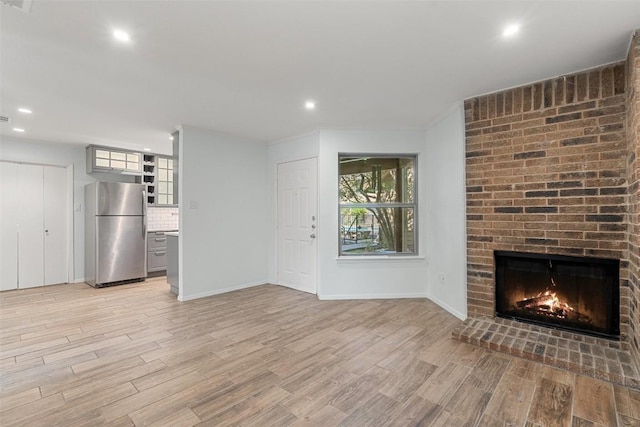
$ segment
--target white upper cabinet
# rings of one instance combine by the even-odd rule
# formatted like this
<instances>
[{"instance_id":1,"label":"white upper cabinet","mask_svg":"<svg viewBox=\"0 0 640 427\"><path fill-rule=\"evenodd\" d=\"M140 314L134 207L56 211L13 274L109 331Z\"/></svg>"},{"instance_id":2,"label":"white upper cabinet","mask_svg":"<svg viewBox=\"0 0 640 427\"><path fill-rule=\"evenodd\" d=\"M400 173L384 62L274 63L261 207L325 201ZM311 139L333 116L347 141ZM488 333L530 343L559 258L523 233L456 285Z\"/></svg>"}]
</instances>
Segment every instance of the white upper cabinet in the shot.
<instances>
[{"instance_id":1,"label":"white upper cabinet","mask_svg":"<svg viewBox=\"0 0 640 427\"><path fill-rule=\"evenodd\" d=\"M91 145L86 148L87 152L87 173L100 172L112 172L139 175L142 173L142 153L125 150L106 147L94 146Z\"/></svg>"},{"instance_id":2,"label":"white upper cabinet","mask_svg":"<svg viewBox=\"0 0 640 427\"><path fill-rule=\"evenodd\" d=\"M157 196L156 205L161 206L173 205L177 204L177 200L174 199L173 190L173 159L171 158L157 156Z\"/></svg>"},{"instance_id":3,"label":"white upper cabinet","mask_svg":"<svg viewBox=\"0 0 640 427\"><path fill-rule=\"evenodd\" d=\"M160 206L173 206L177 204L177 199L173 195L173 158L147 153L143 155L143 169L142 182L146 185L147 191L147 201L149 205Z\"/></svg>"},{"instance_id":4,"label":"white upper cabinet","mask_svg":"<svg viewBox=\"0 0 640 427\"><path fill-rule=\"evenodd\" d=\"M149 153L142 153L102 146L88 145L86 149L87 161L87 173L111 173L129 175L134 175L136 182L146 184L147 204L151 206L176 206L178 202L177 198L174 194L174 161L172 157Z\"/></svg>"}]
</instances>

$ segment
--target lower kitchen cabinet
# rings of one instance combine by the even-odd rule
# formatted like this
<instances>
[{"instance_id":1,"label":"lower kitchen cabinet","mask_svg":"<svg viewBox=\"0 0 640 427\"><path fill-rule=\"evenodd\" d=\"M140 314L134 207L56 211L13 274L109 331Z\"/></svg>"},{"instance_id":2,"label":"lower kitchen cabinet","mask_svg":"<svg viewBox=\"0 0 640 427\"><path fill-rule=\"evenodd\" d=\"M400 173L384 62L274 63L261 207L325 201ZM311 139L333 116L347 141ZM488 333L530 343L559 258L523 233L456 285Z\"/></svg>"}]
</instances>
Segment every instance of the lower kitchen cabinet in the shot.
<instances>
[{"instance_id":1,"label":"lower kitchen cabinet","mask_svg":"<svg viewBox=\"0 0 640 427\"><path fill-rule=\"evenodd\" d=\"M166 231L152 231L147 233L147 269L148 273L164 272L166 270L167 260L167 237L165 234Z\"/></svg>"},{"instance_id":2,"label":"lower kitchen cabinet","mask_svg":"<svg viewBox=\"0 0 640 427\"><path fill-rule=\"evenodd\" d=\"M160 249L148 252L147 268L148 272L162 271L166 270L166 264L167 260L166 255L166 248L161 250Z\"/></svg>"},{"instance_id":3,"label":"lower kitchen cabinet","mask_svg":"<svg viewBox=\"0 0 640 427\"><path fill-rule=\"evenodd\" d=\"M177 232L166 233L168 238L167 247L168 256L167 263L167 281L169 284L171 293L178 295L179 293L179 263L178 259L179 245L179 236Z\"/></svg>"}]
</instances>

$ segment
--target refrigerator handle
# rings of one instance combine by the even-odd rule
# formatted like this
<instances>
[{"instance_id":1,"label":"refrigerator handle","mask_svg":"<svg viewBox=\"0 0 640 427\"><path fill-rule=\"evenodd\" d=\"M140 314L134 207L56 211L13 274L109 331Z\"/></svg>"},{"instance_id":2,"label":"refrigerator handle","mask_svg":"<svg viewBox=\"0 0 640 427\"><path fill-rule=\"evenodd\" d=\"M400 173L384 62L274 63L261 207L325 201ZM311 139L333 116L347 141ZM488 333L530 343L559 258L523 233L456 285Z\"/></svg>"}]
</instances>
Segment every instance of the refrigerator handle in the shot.
<instances>
[{"instance_id":1,"label":"refrigerator handle","mask_svg":"<svg viewBox=\"0 0 640 427\"><path fill-rule=\"evenodd\" d=\"M143 212L142 219L143 223L142 238L146 240L147 228L147 206L146 199L147 199L145 190L143 190L142 193L142 214Z\"/></svg>"}]
</instances>

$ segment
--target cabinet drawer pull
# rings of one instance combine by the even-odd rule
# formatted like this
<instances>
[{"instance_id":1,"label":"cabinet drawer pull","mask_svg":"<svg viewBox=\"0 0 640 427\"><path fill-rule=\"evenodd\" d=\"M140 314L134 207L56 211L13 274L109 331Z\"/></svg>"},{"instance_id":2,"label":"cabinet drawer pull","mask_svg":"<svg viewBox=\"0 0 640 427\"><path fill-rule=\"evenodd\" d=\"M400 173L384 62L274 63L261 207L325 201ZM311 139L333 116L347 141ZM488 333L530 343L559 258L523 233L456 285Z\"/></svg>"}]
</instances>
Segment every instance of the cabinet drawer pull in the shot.
<instances>
[{"instance_id":1,"label":"cabinet drawer pull","mask_svg":"<svg viewBox=\"0 0 640 427\"><path fill-rule=\"evenodd\" d=\"M165 242L166 240L166 238L155 238L154 241L157 242Z\"/></svg>"},{"instance_id":2,"label":"cabinet drawer pull","mask_svg":"<svg viewBox=\"0 0 640 427\"><path fill-rule=\"evenodd\" d=\"M165 255L166 253L166 251L162 251L164 252L154 252L154 255L159 256Z\"/></svg>"}]
</instances>

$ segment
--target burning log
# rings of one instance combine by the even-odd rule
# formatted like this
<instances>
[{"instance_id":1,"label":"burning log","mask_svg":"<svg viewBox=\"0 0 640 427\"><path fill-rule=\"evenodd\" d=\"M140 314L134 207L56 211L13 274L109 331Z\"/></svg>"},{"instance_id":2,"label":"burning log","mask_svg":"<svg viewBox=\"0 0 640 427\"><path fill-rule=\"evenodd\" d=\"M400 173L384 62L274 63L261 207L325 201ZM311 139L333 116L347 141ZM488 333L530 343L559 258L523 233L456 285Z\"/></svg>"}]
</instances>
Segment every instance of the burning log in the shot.
<instances>
[{"instance_id":1,"label":"burning log","mask_svg":"<svg viewBox=\"0 0 640 427\"><path fill-rule=\"evenodd\" d=\"M572 307L566 303L560 301L555 292L546 291L533 297L516 302L515 309L527 312L533 315L551 318L567 320L576 322L591 323L592 320L590 316L581 313L577 311Z\"/></svg>"},{"instance_id":2,"label":"burning log","mask_svg":"<svg viewBox=\"0 0 640 427\"><path fill-rule=\"evenodd\" d=\"M548 296L542 295L543 296L539 296L519 301L516 302L517 308L519 309L531 307L535 307L541 305L548 300Z\"/></svg>"}]
</instances>

